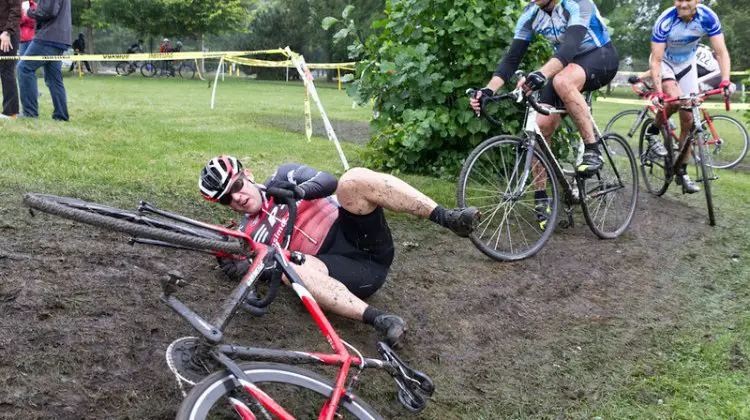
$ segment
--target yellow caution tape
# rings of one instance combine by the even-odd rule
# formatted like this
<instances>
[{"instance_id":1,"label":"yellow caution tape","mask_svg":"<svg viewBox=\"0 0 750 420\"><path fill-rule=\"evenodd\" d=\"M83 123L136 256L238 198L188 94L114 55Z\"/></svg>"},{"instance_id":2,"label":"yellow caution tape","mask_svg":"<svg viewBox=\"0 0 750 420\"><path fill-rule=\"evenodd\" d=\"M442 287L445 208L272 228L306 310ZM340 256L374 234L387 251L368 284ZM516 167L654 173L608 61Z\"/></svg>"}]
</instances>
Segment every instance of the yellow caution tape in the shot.
<instances>
[{"instance_id":1,"label":"yellow caution tape","mask_svg":"<svg viewBox=\"0 0 750 420\"><path fill-rule=\"evenodd\" d=\"M613 103L634 105L643 106L649 104L649 102L644 100L637 100L614 98L610 98L600 97L596 99L598 102ZM725 109L725 105L722 103L715 103L705 102L701 104L701 108L714 109ZM750 109L750 104L734 104L735 103L731 104L731 110L745 110Z\"/></svg>"},{"instance_id":2,"label":"yellow caution tape","mask_svg":"<svg viewBox=\"0 0 750 420\"><path fill-rule=\"evenodd\" d=\"M245 56L265 54L280 54L288 58L287 52L282 49L273 49L272 50L242 51L193 52L159 53L116 54L92 54L61 56L1 56L0 60L53 61L154 61L173 60L196 59Z\"/></svg>"}]
</instances>

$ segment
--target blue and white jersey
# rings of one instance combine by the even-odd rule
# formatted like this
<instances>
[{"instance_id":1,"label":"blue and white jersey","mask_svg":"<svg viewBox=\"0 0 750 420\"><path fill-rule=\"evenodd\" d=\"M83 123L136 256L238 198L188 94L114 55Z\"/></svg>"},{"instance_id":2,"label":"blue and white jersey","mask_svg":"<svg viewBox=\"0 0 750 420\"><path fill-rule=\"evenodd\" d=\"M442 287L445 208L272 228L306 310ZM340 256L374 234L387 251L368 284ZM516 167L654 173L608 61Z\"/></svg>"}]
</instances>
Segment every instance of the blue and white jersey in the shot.
<instances>
[{"instance_id":1,"label":"blue and white jersey","mask_svg":"<svg viewBox=\"0 0 750 420\"><path fill-rule=\"evenodd\" d=\"M578 25L583 26L587 29L586 34L579 47L576 56L603 46L610 42L610 37L603 22L598 10L591 0L561 0L550 13L543 11L532 1L524 11L516 26L514 38L527 41L531 41L535 33L543 36L548 39L556 51L563 41L568 27Z\"/></svg>"},{"instance_id":2,"label":"blue and white jersey","mask_svg":"<svg viewBox=\"0 0 750 420\"><path fill-rule=\"evenodd\" d=\"M719 19L715 12L705 5L699 4L696 12L691 21L686 22L678 16L677 7L672 7L663 12L656 21L653 30L652 41L656 43L666 43L665 60L675 64L681 64L689 61L694 57L698 45L705 34L711 37L722 33Z\"/></svg>"}]
</instances>

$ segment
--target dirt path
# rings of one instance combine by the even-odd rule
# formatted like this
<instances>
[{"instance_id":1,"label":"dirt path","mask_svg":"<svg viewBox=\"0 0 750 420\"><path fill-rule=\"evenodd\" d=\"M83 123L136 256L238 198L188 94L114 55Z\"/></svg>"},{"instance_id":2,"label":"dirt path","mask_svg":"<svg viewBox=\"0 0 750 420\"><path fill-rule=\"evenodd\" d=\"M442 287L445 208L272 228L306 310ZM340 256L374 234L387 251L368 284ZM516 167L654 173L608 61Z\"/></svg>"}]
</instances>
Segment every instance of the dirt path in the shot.
<instances>
[{"instance_id":1,"label":"dirt path","mask_svg":"<svg viewBox=\"0 0 750 420\"><path fill-rule=\"evenodd\" d=\"M577 214L575 229L559 230L535 259L507 265L487 260L472 244L425 223L392 222L398 257L384 289L373 297L371 303L404 316L410 328L401 356L434 377L438 389L433 402L423 414L424 418L447 418L470 410L474 405L487 408L487 402L527 416L556 415L568 405L592 401L608 389L608 373L618 365L614 360L628 360L643 349L648 330L669 326L678 318L685 302L662 273L677 265L682 256L681 244L701 238L711 229L706 225L680 222L703 219L698 211L671 199L652 199L643 194L632 231L617 241L598 241ZM213 314L231 288L206 256L126 244L123 236L43 214L32 219L20 204L20 196L0 195L0 321L0 418L28 419L37 418L73 419L102 418L161 419L173 416L180 399L164 360L164 350L173 339L192 333L159 299L158 278L171 269L183 271L194 284L180 293L180 297L200 313ZM326 351L326 345L292 294L286 290L263 319L240 315L227 332L230 337L249 345ZM373 372L364 374L367 385L360 393L388 417L404 415L395 401L395 386L383 375ZM332 318L342 337L372 356L376 335L370 328L344 319Z\"/></svg>"}]
</instances>

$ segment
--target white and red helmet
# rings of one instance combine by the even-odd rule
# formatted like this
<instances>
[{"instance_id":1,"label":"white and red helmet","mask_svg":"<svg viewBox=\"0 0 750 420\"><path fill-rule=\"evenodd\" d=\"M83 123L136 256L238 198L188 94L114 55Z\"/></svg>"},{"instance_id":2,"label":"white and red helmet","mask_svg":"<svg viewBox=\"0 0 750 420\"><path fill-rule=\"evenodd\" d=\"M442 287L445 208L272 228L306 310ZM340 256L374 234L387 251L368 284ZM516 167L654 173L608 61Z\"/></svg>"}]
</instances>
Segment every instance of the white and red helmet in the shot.
<instances>
[{"instance_id":1,"label":"white and red helmet","mask_svg":"<svg viewBox=\"0 0 750 420\"><path fill-rule=\"evenodd\" d=\"M198 183L201 194L208 200L214 202L218 202L221 198L227 194L232 183L243 171L242 163L234 157L230 156L218 156L210 160L201 172Z\"/></svg>"}]
</instances>

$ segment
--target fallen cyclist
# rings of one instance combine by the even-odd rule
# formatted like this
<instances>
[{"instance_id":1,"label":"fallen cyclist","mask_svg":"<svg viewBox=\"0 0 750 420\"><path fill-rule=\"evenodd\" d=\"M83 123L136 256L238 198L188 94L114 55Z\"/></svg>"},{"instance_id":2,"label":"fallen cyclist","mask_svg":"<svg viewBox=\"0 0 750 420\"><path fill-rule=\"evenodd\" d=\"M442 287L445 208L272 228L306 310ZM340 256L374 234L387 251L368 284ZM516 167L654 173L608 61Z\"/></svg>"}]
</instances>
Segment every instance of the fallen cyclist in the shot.
<instances>
[{"instance_id":1,"label":"fallen cyclist","mask_svg":"<svg viewBox=\"0 0 750 420\"><path fill-rule=\"evenodd\" d=\"M374 294L384 283L394 256L394 243L382 209L407 213L430 220L464 237L468 236L479 221L480 213L476 208L446 209L405 182L391 175L379 173L363 168L350 169L338 180L331 174L298 164L288 163L280 166L272 176L262 184L254 183L253 173L232 156L219 156L210 160L200 174L199 187L204 199L228 206L244 216L238 228L250 234L252 240L271 245L281 240L288 216L286 205L275 204L274 199L266 194L267 187L291 191L297 201L297 219L289 249L307 254L306 261L295 269L312 295L324 310L369 324L382 333L387 344L396 345L406 328L403 319L370 306L362 300ZM245 275L251 264L246 260L220 259L221 270L231 279L238 280Z\"/></svg>"}]
</instances>

